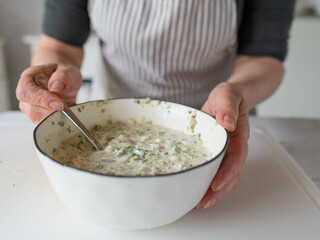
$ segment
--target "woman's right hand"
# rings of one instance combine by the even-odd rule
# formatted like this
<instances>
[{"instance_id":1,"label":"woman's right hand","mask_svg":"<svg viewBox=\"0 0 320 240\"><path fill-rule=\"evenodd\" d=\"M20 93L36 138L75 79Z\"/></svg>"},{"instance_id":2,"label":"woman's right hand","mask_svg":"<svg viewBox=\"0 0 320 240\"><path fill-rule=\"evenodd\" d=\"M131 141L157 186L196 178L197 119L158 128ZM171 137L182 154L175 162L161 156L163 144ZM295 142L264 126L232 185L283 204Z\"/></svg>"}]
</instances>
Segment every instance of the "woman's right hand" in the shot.
<instances>
[{"instance_id":1,"label":"woman's right hand","mask_svg":"<svg viewBox=\"0 0 320 240\"><path fill-rule=\"evenodd\" d=\"M19 102L19 107L34 123L38 123L54 111L63 110L63 100L58 96L61 96L68 105L74 105L76 102L76 95L82 84L82 77L80 71L77 67L71 65L55 64L47 64L27 68L21 75L16 90L16 95ZM47 75L49 78L48 87L49 91L43 89L37 86L33 80L36 75L41 73Z\"/></svg>"}]
</instances>

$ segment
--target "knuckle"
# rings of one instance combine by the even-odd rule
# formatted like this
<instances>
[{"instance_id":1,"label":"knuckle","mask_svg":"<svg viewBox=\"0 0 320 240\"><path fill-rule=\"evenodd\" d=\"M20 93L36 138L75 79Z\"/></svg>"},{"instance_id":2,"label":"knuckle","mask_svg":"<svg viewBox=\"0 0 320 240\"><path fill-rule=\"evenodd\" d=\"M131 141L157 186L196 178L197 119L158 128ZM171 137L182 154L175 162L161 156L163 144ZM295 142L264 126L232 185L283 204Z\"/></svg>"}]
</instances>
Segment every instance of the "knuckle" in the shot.
<instances>
[{"instance_id":1,"label":"knuckle","mask_svg":"<svg viewBox=\"0 0 320 240\"><path fill-rule=\"evenodd\" d=\"M24 76L21 75L17 85L15 93L17 98L19 101L24 100L25 94L25 80Z\"/></svg>"},{"instance_id":2,"label":"knuckle","mask_svg":"<svg viewBox=\"0 0 320 240\"><path fill-rule=\"evenodd\" d=\"M25 76L26 74L27 76L32 69L32 67L26 69L21 73L20 78L21 79L23 79Z\"/></svg>"},{"instance_id":3,"label":"knuckle","mask_svg":"<svg viewBox=\"0 0 320 240\"><path fill-rule=\"evenodd\" d=\"M48 99L45 95L41 93L38 93L34 95L34 102L36 105L45 106L47 105Z\"/></svg>"},{"instance_id":4,"label":"knuckle","mask_svg":"<svg viewBox=\"0 0 320 240\"><path fill-rule=\"evenodd\" d=\"M19 101L25 101L26 99L26 88L24 88L19 82L19 84L16 89L16 96Z\"/></svg>"},{"instance_id":5,"label":"knuckle","mask_svg":"<svg viewBox=\"0 0 320 240\"><path fill-rule=\"evenodd\" d=\"M20 84L18 84L18 85L15 92L16 96L16 97L20 102L21 100L22 90L20 86Z\"/></svg>"}]
</instances>

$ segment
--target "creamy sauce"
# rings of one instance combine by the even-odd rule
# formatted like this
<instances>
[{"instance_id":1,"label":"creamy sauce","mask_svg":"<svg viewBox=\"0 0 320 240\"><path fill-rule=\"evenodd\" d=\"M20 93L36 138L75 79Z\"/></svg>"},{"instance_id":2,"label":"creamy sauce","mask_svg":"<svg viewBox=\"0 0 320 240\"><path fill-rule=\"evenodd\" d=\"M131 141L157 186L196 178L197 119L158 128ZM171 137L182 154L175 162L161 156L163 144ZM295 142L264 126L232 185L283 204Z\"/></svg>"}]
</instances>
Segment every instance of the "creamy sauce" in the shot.
<instances>
[{"instance_id":1,"label":"creamy sauce","mask_svg":"<svg viewBox=\"0 0 320 240\"><path fill-rule=\"evenodd\" d=\"M131 119L126 123L117 121L115 122L109 121L107 126L96 126L91 132L105 148L103 151L97 151L82 134L76 135L69 138L56 148L52 149L52 154L53 158L65 165L89 171L108 175L137 176L158 175L176 172L185 170L201 164L209 160L212 156L202 142L200 135L189 134L169 128L153 124L141 118L136 121Z\"/></svg>"}]
</instances>

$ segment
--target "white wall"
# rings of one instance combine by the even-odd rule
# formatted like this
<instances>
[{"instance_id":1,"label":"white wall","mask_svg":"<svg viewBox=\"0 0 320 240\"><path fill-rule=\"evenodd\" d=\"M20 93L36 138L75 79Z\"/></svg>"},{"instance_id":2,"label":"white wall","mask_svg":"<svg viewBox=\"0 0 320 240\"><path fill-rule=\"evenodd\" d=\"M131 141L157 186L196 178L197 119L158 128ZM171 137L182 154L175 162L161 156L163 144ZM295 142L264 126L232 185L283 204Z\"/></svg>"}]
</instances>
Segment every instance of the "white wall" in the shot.
<instances>
[{"instance_id":1,"label":"white wall","mask_svg":"<svg viewBox=\"0 0 320 240\"><path fill-rule=\"evenodd\" d=\"M11 106L17 110L18 104L15 95L15 89L20 75L23 70L29 66L30 58L30 51L28 46L22 43L22 36L29 34L39 34L41 29L41 25L43 10L43 6L44 0L0 0L0 37L5 38L4 53L6 64L6 70L9 82L10 93Z\"/></svg>"},{"instance_id":2,"label":"white wall","mask_svg":"<svg viewBox=\"0 0 320 240\"><path fill-rule=\"evenodd\" d=\"M8 81L6 66L4 54L4 47L5 43L4 39L0 37L0 111L10 110L10 100L9 96L10 96L9 92Z\"/></svg>"},{"instance_id":3,"label":"white wall","mask_svg":"<svg viewBox=\"0 0 320 240\"><path fill-rule=\"evenodd\" d=\"M320 118L320 17L296 17L291 30L291 35L289 51L285 64L286 70L286 74L283 82L279 89L270 99L258 106L257 108L259 116L293 117L297 117Z\"/></svg>"}]
</instances>

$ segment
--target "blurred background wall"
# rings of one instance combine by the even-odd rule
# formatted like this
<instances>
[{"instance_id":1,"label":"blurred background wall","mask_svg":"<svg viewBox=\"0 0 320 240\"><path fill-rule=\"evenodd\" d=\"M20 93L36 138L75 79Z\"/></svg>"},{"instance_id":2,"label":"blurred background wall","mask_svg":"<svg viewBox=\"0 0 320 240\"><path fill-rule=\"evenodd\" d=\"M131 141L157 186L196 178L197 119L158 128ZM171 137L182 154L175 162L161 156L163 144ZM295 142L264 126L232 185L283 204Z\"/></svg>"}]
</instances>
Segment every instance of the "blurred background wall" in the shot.
<instances>
[{"instance_id":1,"label":"blurred background wall","mask_svg":"<svg viewBox=\"0 0 320 240\"><path fill-rule=\"evenodd\" d=\"M289 42L289 51L285 62L286 72L284 79L280 87L273 96L258 106L258 114L261 116L293 117L320 118L320 31L320 0L302 0L296 2L296 16L292 24Z\"/></svg>"},{"instance_id":2,"label":"blurred background wall","mask_svg":"<svg viewBox=\"0 0 320 240\"><path fill-rule=\"evenodd\" d=\"M41 22L43 11L43 4L44 0L0 0L0 36L3 41L3 58L0 63L0 66L4 66L0 73L1 78L0 80L1 86L0 99L2 108L10 108L17 109L18 105L14 92L17 82L22 71L29 65L30 57L29 45L23 44L22 39L24 35L32 34L39 35L41 28ZM9 100L8 104L5 102L7 98L5 91L5 87L10 89ZM4 83L5 74L7 78L7 84ZM5 70L6 74L3 73Z\"/></svg>"},{"instance_id":3,"label":"blurred background wall","mask_svg":"<svg viewBox=\"0 0 320 240\"><path fill-rule=\"evenodd\" d=\"M297 0L296 11L296 16L292 26L289 43L289 53L285 62L286 70L286 75L282 84L276 93L269 99L257 107L258 115L270 117L299 117L320 118L320 40L320 0ZM40 34L44 0L0 0L0 111L11 109L18 109L18 103L15 97L15 90L17 82L22 71L29 66L30 55L37 41L37 35ZM98 54L98 45L96 40L93 36L85 47L86 55L82 71L86 78L93 76L92 70L96 64L94 60ZM86 96L82 96L80 100L85 100Z\"/></svg>"}]
</instances>

